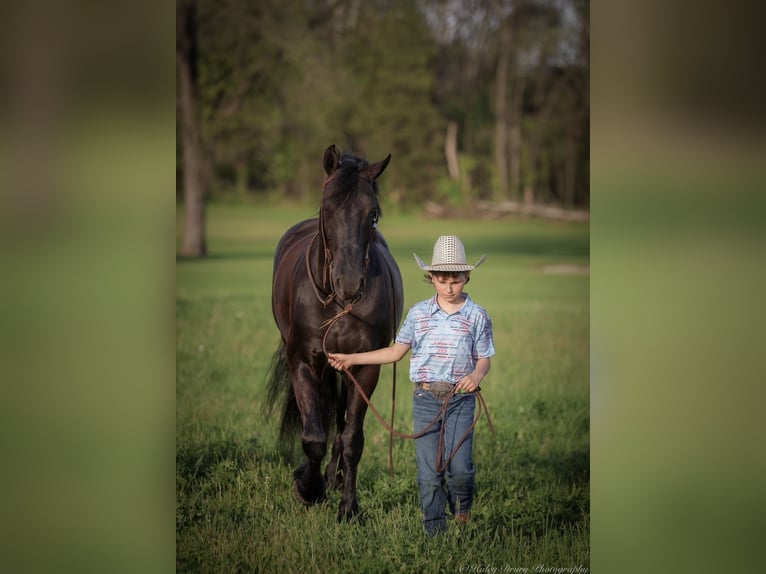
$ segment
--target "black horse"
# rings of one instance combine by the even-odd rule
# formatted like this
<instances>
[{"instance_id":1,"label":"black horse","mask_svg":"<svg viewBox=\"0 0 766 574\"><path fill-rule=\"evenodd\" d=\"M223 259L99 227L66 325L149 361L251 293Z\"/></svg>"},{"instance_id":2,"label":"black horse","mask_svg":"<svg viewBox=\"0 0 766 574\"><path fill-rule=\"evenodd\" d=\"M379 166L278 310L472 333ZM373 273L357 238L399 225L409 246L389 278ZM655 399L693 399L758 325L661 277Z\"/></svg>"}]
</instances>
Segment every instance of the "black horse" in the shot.
<instances>
[{"instance_id":1,"label":"black horse","mask_svg":"<svg viewBox=\"0 0 766 574\"><path fill-rule=\"evenodd\" d=\"M377 180L389 163L391 156L372 164L352 154L341 155L332 144L324 153L323 164L326 175L318 218L306 220L290 228L280 240L275 253L272 292L273 314L281 335L281 343L275 354L269 381L269 402L274 406L281 393L285 395L281 431L282 441L288 441L294 432L300 429L303 450L307 460L293 472L295 494L307 506L326 500L326 486L343 489L337 520L348 520L358 512L356 489L357 468L364 448L363 424L367 405L355 387L328 365L326 352L361 352L389 345L402 316L403 290L400 272L384 238L376 228L380 213ZM377 386L380 366L355 367L354 374L369 398ZM321 469L334 416L336 431L330 460L323 476Z\"/></svg>"}]
</instances>

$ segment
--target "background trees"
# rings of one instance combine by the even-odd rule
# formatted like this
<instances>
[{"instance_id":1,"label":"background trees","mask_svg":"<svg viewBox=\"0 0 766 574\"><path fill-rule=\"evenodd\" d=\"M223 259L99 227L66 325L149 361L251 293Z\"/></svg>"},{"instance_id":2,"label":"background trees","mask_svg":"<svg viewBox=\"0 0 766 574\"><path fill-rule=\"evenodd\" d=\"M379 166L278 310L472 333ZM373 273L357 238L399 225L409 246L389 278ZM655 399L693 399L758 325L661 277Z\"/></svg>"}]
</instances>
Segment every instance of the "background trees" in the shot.
<instances>
[{"instance_id":1,"label":"background trees","mask_svg":"<svg viewBox=\"0 0 766 574\"><path fill-rule=\"evenodd\" d=\"M222 0L179 0L178 7L196 6L198 122L200 168L189 167L193 154L179 152L179 194L190 178L198 178L210 198L248 200L269 198L314 199L322 176L318 157L329 142L373 158L392 153L394 159L387 174L385 201L396 208L409 209L429 200L460 205L479 198L507 199L572 207L589 205L588 169L589 141L588 0ZM179 148L194 143L185 111L185 62L179 50ZM185 30L179 25L179 42Z\"/></svg>"}]
</instances>

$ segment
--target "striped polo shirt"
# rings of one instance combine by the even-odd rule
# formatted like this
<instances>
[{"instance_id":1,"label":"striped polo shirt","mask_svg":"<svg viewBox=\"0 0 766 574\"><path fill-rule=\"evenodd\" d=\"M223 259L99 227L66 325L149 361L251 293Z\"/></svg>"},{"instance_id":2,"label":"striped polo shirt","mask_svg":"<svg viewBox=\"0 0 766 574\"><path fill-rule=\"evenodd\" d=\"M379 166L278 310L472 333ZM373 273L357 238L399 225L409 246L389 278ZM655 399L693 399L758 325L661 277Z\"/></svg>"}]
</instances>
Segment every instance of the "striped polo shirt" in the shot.
<instances>
[{"instance_id":1,"label":"striped polo shirt","mask_svg":"<svg viewBox=\"0 0 766 574\"><path fill-rule=\"evenodd\" d=\"M466 300L459 311L449 314L438 305L436 296L416 304L410 309L396 337L396 342L411 346L410 371L410 378L413 383L444 381L455 384L473 371L478 359L490 357L495 354L491 319L484 308L474 302L466 292Z\"/></svg>"}]
</instances>

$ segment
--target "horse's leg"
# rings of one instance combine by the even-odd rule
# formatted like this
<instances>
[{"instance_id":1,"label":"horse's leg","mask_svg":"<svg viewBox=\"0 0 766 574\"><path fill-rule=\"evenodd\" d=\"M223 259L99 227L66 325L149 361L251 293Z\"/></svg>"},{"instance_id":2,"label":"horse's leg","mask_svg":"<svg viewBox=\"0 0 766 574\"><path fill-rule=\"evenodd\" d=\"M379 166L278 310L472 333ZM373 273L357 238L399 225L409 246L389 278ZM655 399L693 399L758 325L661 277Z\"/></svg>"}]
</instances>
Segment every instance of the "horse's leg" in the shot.
<instances>
[{"instance_id":1,"label":"horse's leg","mask_svg":"<svg viewBox=\"0 0 766 574\"><path fill-rule=\"evenodd\" d=\"M344 380L337 400L336 417L336 434L333 443L331 457L325 471L325 478L327 483L331 488L336 489L340 488L343 482L343 460L341 456L342 452L342 433L345 427L345 415L347 396L347 387Z\"/></svg>"},{"instance_id":2,"label":"horse's leg","mask_svg":"<svg viewBox=\"0 0 766 574\"><path fill-rule=\"evenodd\" d=\"M322 423L320 398L317 386L318 382L308 365L302 364L295 372L293 376L293 387L302 422L302 447L308 460L294 471L295 487L295 493L304 504L311 505L325 500L326 485L321 473L321 463L326 453L327 447L327 434Z\"/></svg>"},{"instance_id":3,"label":"horse's leg","mask_svg":"<svg viewBox=\"0 0 766 574\"><path fill-rule=\"evenodd\" d=\"M342 496L338 516L338 521L348 520L358 513L358 503L356 493L357 470L364 446L363 424L367 408L367 404L360 395L358 389L354 385L349 389L346 413L346 425L341 435L343 464L344 468ZM377 384L380 370L380 366L366 366L361 368L356 377L369 399Z\"/></svg>"}]
</instances>

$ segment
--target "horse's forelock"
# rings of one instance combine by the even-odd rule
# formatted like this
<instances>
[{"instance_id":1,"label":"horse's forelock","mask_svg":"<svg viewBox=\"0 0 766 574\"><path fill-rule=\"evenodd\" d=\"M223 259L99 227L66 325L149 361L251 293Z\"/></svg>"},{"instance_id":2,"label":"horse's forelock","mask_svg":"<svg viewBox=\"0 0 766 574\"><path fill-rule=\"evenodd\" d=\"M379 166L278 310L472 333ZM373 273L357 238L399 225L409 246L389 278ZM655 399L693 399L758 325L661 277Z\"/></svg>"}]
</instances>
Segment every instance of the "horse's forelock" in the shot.
<instances>
[{"instance_id":1,"label":"horse's forelock","mask_svg":"<svg viewBox=\"0 0 766 574\"><path fill-rule=\"evenodd\" d=\"M368 165L367 161L351 154L344 154L339 161L337 169L329 176L325 182L322 200L322 206L329 209L342 206L356 197L358 192L358 183L360 174L360 170ZM372 180L371 184L377 201L378 193L377 182L373 181Z\"/></svg>"}]
</instances>

